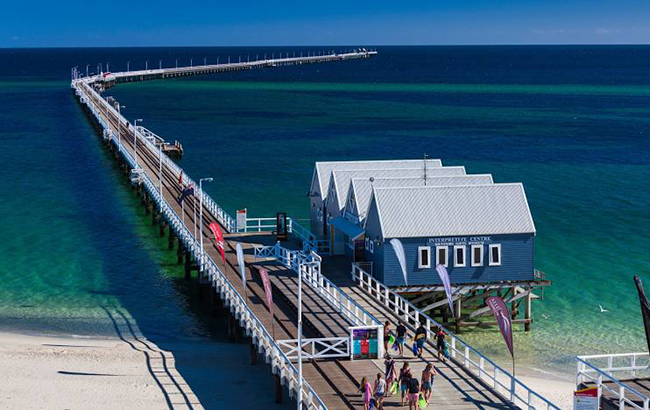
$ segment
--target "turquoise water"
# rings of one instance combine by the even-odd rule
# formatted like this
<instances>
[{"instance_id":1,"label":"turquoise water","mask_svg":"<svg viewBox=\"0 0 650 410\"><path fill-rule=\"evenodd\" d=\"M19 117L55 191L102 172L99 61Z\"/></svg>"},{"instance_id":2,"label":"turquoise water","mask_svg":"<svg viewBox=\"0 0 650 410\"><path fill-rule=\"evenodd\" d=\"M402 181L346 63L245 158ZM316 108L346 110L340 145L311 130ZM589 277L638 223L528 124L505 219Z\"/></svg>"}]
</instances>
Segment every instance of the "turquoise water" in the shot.
<instances>
[{"instance_id":1,"label":"turquoise water","mask_svg":"<svg viewBox=\"0 0 650 410\"><path fill-rule=\"evenodd\" d=\"M496 182L523 181L537 228L536 265L554 283L544 293L544 300L533 302L533 332L516 332L515 346L520 364L571 373L575 354L637 351L646 345L632 278L637 273L650 286L650 255L648 251L650 214L645 204L650 200L650 47L462 47L382 48L378 57L363 61L283 68L122 85L105 93L119 98L128 119L144 118L143 125L166 138L181 140L186 152L181 164L192 177L215 177L206 190L230 211L247 207L252 216L270 216L281 210L298 217L308 217L307 193L315 160L418 158L426 153L450 165L465 165L470 173L492 173ZM61 68L60 74L44 72L0 76L0 132L5 146L0 152L6 189L0 207L0 226L6 238L1 251L0 327L18 327L27 331L102 332L104 322L99 305L120 304L152 331L172 334L178 326L189 336L209 332L188 306L189 300L168 261L137 213L137 207L60 77L68 73ZM220 49L112 49L51 52L45 56L63 67L97 61L109 54L112 68L121 61L181 55L240 52ZM494 328L463 335L483 351L506 362L504 346ZM165 319L154 321L144 312L161 308ZM600 314L598 302L610 312Z\"/></svg>"}]
</instances>

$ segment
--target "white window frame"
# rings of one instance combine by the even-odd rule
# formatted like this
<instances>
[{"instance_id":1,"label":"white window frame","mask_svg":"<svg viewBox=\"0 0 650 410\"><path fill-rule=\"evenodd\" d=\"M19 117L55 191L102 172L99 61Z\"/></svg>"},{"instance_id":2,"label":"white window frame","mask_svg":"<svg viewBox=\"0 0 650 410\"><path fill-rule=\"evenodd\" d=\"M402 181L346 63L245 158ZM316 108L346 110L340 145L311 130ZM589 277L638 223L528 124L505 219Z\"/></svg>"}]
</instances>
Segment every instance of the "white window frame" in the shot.
<instances>
[{"instance_id":1,"label":"white window frame","mask_svg":"<svg viewBox=\"0 0 650 410\"><path fill-rule=\"evenodd\" d=\"M369 251L370 253L374 253L374 241L371 239L369 239Z\"/></svg>"},{"instance_id":2,"label":"white window frame","mask_svg":"<svg viewBox=\"0 0 650 410\"><path fill-rule=\"evenodd\" d=\"M431 266L431 247L427 246L419 246L418 249L418 267L419 269L423 269L430 268ZM427 255L427 260L425 261L422 260L422 251L426 249Z\"/></svg>"},{"instance_id":3,"label":"white window frame","mask_svg":"<svg viewBox=\"0 0 650 410\"><path fill-rule=\"evenodd\" d=\"M365 237L367 238L364 238L365 248L367 250L369 250L369 238Z\"/></svg>"},{"instance_id":4,"label":"white window frame","mask_svg":"<svg viewBox=\"0 0 650 410\"><path fill-rule=\"evenodd\" d=\"M489 266L501 266L502 259L501 248L501 244L490 244L489 247ZM492 249L496 249L494 248L498 249L498 262L494 262L493 259L492 253Z\"/></svg>"},{"instance_id":5,"label":"white window frame","mask_svg":"<svg viewBox=\"0 0 650 410\"><path fill-rule=\"evenodd\" d=\"M444 267L448 267L449 251L448 246L436 246L435 249L436 254L435 255L436 261L436 265L442 264ZM442 249L446 250L445 251L445 259L443 264L439 259L439 250L441 250Z\"/></svg>"},{"instance_id":6,"label":"white window frame","mask_svg":"<svg viewBox=\"0 0 650 410\"><path fill-rule=\"evenodd\" d=\"M466 259L467 256L466 251L466 246L464 245L455 245L454 248L454 266L457 267L465 267L467 266ZM459 264L457 260L457 251L459 250L462 249L463 257L462 263Z\"/></svg>"},{"instance_id":7,"label":"white window frame","mask_svg":"<svg viewBox=\"0 0 650 410\"><path fill-rule=\"evenodd\" d=\"M484 256L484 249L483 245L472 245L471 248L471 265L472 267L476 267L483 266ZM479 262L475 262L474 258L474 254L476 249L480 249L480 258Z\"/></svg>"}]
</instances>

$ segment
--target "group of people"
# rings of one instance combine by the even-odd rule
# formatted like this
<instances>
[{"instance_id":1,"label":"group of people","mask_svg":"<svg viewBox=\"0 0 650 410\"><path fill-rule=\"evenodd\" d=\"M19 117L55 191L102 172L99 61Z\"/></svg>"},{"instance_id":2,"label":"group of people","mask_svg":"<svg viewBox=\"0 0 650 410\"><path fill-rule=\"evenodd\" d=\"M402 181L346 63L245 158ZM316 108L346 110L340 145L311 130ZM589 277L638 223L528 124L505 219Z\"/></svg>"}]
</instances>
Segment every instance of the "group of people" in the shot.
<instances>
[{"instance_id":1,"label":"group of people","mask_svg":"<svg viewBox=\"0 0 650 410\"><path fill-rule=\"evenodd\" d=\"M420 405L420 401L424 399L424 406L428 405L431 397L434 383L434 379L437 374L434 366L429 363L421 373L421 378L414 377L409 362L405 362L399 372L399 377L396 372L396 361L387 353L385 363L385 379L381 373L377 373L377 379L371 384L365 376L362 380L360 387L363 396L364 404L364 410L369 410L374 407L378 410L382 410L385 397L400 393L400 403L403 407L407 402L410 410L417 410Z\"/></svg>"},{"instance_id":2,"label":"group of people","mask_svg":"<svg viewBox=\"0 0 650 410\"><path fill-rule=\"evenodd\" d=\"M395 330L396 334L392 333L390 321L386 321L384 325L384 346L385 352L389 352L390 347L399 352L399 356L403 358L406 338L407 333L407 329L403 322L399 323ZM419 324L415 332L413 339L413 354L421 359L427 336L427 332L423 324ZM434 335L437 351L437 356L440 361L445 362L448 355L448 349L446 343L446 334L442 328L438 328Z\"/></svg>"},{"instance_id":3,"label":"group of people","mask_svg":"<svg viewBox=\"0 0 650 410\"><path fill-rule=\"evenodd\" d=\"M434 379L437 374L435 367L430 363L426 365L419 378L413 376L412 370L408 361L404 363L398 374L396 370L396 362L389 352L389 347L400 353L398 357L403 357L407 333L407 329L403 322L400 322L393 333L390 322L387 321L384 326L385 370L385 377L379 372L375 381L371 383L365 376L361 382L360 388L364 401L364 410L375 408L379 410L383 409L384 400L387 396L400 394L400 402L403 407L407 402L410 410L416 410L420 407L428 405L432 395ZM422 358L424 346L427 339L427 331L423 325L419 324L414 334L412 351L415 356ZM435 333L436 346L438 359L444 362L448 356L445 331L438 329Z\"/></svg>"}]
</instances>

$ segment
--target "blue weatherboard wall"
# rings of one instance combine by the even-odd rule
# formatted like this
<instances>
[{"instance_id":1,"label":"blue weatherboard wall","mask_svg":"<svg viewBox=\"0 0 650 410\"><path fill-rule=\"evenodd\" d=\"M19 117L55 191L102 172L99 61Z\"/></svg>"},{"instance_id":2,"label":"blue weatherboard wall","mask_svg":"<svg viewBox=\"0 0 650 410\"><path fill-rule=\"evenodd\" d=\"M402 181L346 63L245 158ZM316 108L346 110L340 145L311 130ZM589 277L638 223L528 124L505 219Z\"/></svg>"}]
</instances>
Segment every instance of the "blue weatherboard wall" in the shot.
<instances>
[{"instance_id":1,"label":"blue weatherboard wall","mask_svg":"<svg viewBox=\"0 0 650 410\"><path fill-rule=\"evenodd\" d=\"M466 267L454 267L453 259L453 247L449 246L448 252L449 258L447 270L452 284L497 282L504 281L527 281L533 279L534 271L534 234L519 234L517 235L483 235L490 239L483 241L484 253L483 266L477 267L472 267L470 257L471 249L470 242L463 243L459 241L454 243L467 245L466 252ZM433 285L442 284L435 268L435 242L444 238L407 238L400 239L405 249L408 275L409 281L408 285ZM366 251L367 260L373 260L373 274L389 286L405 286L402 272L392 246L388 240L377 247L372 254ZM419 246L431 246L431 268L425 269L418 269L417 251ZM488 244L501 244L501 266L488 266ZM468 241L472 237L465 237Z\"/></svg>"}]
</instances>

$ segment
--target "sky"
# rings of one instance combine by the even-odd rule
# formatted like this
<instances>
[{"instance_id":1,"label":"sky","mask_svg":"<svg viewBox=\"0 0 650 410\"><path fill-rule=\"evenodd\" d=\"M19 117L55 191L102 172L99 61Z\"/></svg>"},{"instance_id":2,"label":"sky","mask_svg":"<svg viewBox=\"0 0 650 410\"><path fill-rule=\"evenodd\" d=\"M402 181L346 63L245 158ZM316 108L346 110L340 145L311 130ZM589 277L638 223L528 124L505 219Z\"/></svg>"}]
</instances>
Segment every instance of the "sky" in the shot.
<instances>
[{"instance_id":1,"label":"sky","mask_svg":"<svg viewBox=\"0 0 650 410\"><path fill-rule=\"evenodd\" d=\"M175 46L398 45L534 44L650 44L650 0L536 0L492 1L474 0L397 0L257 1L181 1L159 0L155 2L131 0L59 2L50 0L15 1L3 0L0 5L0 47Z\"/></svg>"}]
</instances>

